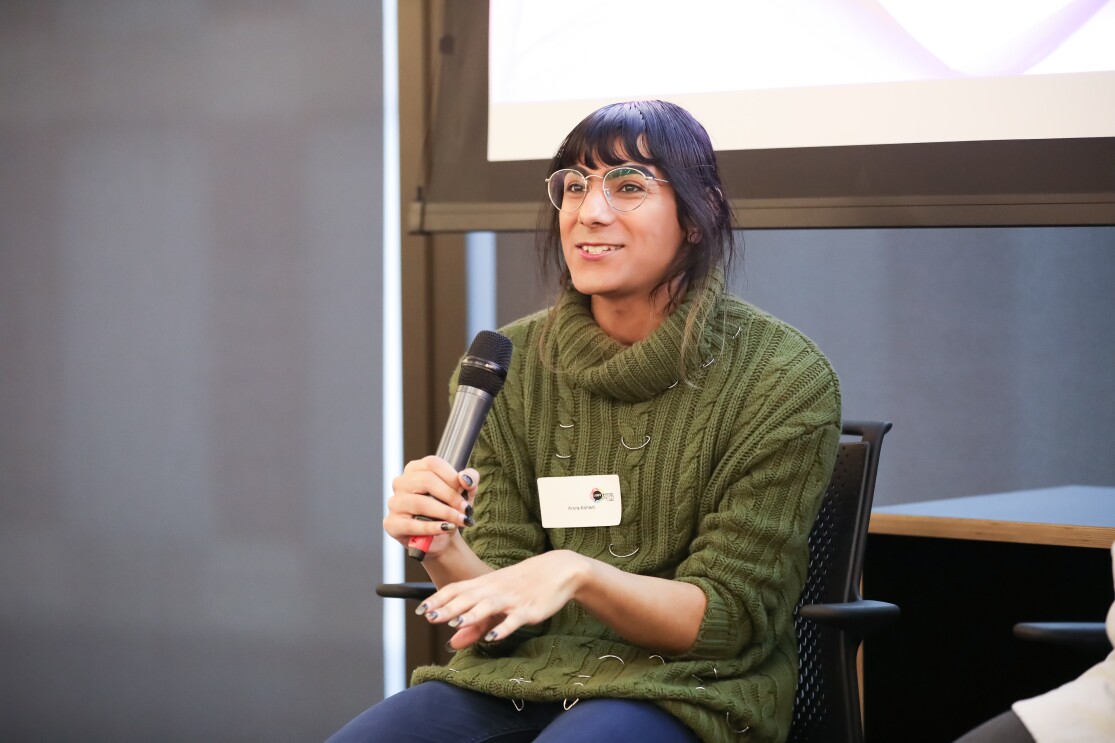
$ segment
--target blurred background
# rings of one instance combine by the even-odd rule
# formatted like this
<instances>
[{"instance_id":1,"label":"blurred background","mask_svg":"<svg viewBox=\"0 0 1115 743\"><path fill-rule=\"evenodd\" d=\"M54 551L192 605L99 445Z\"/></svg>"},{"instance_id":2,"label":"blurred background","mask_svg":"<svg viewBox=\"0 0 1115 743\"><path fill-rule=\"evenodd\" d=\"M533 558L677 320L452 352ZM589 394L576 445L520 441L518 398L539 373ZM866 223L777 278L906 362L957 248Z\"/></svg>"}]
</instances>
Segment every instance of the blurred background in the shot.
<instances>
[{"instance_id":1,"label":"blurred background","mask_svg":"<svg viewBox=\"0 0 1115 743\"><path fill-rule=\"evenodd\" d=\"M372 592L381 570L383 23L379 2L276 0L3 0L0 4L0 699L0 740L319 740L383 694L381 605Z\"/></svg>"},{"instance_id":2,"label":"blurred background","mask_svg":"<svg viewBox=\"0 0 1115 743\"><path fill-rule=\"evenodd\" d=\"M480 321L497 325L547 304L553 290L535 283L530 234L403 236L401 246L385 241L385 184L393 181L385 159L384 6L368 0L0 0L0 699L0 740L320 740L402 680L384 675L384 648L404 643L372 591L384 572L381 529L386 437L402 437L409 457L431 452L444 420L448 374L467 343L468 286L491 305ZM893 419L876 498L878 505L1067 484L1115 485L1115 259L1115 226L748 231L734 292L803 329L829 355L841 376L847 417ZM414 165L431 112L422 108L429 72L414 68L414 37L437 40L437 28L410 33L430 2L400 2L400 107L405 201L422 177ZM385 357L388 290L401 291L403 358ZM403 399L405 431L386 412ZM383 383L401 366L405 385Z\"/></svg>"}]
</instances>

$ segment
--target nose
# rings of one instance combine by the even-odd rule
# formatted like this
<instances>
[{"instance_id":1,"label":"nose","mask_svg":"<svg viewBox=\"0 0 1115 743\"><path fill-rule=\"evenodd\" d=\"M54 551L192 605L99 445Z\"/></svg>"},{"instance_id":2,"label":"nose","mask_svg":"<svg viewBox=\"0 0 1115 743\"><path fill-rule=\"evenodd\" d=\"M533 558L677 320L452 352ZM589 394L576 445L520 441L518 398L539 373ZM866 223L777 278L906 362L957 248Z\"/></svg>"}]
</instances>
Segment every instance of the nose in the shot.
<instances>
[{"instance_id":1,"label":"nose","mask_svg":"<svg viewBox=\"0 0 1115 743\"><path fill-rule=\"evenodd\" d=\"M614 216L614 211L605 196L603 180L598 178L589 178L588 183L588 191L578 213L580 221L586 224L597 224L610 222Z\"/></svg>"}]
</instances>

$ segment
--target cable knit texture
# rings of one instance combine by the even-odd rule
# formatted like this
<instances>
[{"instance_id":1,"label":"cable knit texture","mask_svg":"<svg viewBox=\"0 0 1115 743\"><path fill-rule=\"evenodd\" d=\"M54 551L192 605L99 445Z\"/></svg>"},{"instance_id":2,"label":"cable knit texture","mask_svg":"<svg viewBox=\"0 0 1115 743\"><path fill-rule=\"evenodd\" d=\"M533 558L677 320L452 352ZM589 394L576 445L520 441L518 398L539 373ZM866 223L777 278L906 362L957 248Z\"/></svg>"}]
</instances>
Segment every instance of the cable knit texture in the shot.
<instances>
[{"instance_id":1,"label":"cable knit texture","mask_svg":"<svg viewBox=\"0 0 1115 743\"><path fill-rule=\"evenodd\" d=\"M476 524L464 536L480 557L497 569L550 549L570 549L630 572L693 583L707 595L707 608L695 644L682 656L662 657L628 642L572 601L549 620L496 643L481 643L457 653L447 667L417 668L413 683L436 679L519 702L615 697L653 700L688 725L705 741L782 741L788 734L797 675L797 654L792 613L804 584L808 560L807 537L833 466L841 426L838 378L815 345L794 328L725 293L719 273L691 292L687 301L642 342L623 347L601 331L592 318L586 297L571 291L562 297L539 353L546 313L537 313L502 329L516 348L507 381L486 422L471 462L482 475L475 507ZM543 529L536 486L537 477L619 473L623 520L615 527ZM710 299L695 342L683 343L686 321L700 292ZM677 381L684 347L686 379Z\"/></svg>"}]
</instances>

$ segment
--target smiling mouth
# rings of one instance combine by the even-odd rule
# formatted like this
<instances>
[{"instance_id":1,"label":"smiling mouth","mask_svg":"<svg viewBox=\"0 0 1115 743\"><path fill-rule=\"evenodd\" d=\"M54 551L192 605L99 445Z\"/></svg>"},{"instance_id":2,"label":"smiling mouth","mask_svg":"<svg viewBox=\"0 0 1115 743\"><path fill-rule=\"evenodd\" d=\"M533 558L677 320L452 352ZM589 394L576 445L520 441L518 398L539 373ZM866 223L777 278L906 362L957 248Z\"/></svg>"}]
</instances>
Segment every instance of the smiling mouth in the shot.
<instances>
[{"instance_id":1,"label":"smiling mouth","mask_svg":"<svg viewBox=\"0 0 1115 743\"><path fill-rule=\"evenodd\" d=\"M617 246L607 245L581 245L579 247L582 251L591 255L597 255L618 250Z\"/></svg>"}]
</instances>

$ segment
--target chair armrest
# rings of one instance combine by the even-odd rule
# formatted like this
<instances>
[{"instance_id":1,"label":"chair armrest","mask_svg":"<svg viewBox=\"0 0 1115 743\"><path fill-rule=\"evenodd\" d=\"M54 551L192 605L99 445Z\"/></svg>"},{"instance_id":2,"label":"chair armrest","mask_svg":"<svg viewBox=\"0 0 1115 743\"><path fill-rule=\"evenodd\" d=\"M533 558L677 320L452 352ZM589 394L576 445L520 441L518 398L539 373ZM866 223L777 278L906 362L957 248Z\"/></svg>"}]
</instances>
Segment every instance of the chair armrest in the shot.
<instances>
[{"instance_id":1,"label":"chair armrest","mask_svg":"<svg viewBox=\"0 0 1115 743\"><path fill-rule=\"evenodd\" d=\"M1020 639L1043 642L1065 646L1090 649L1110 650L1112 646L1106 632L1106 625L1101 622L1028 622L1015 624L1013 628L1014 635Z\"/></svg>"},{"instance_id":2,"label":"chair armrest","mask_svg":"<svg viewBox=\"0 0 1115 743\"><path fill-rule=\"evenodd\" d=\"M865 637L893 621L900 615L899 607L890 603L862 599L857 601L844 603L816 604L802 605L799 610L799 615L821 625L855 633L861 637Z\"/></svg>"},{"instance_id":3,"label":"chair armrest","mask_svg":"<svg viewBox=\"0 0 1115 743\"><path fill-rule=\"evenodd\" d=\"M435 593L436 589L432 582L407 582L405 583L397 583L379 584L376 589L377 595L388 598L399 598L417 600L422 600Z\"/></svg>"}]
</instances>

